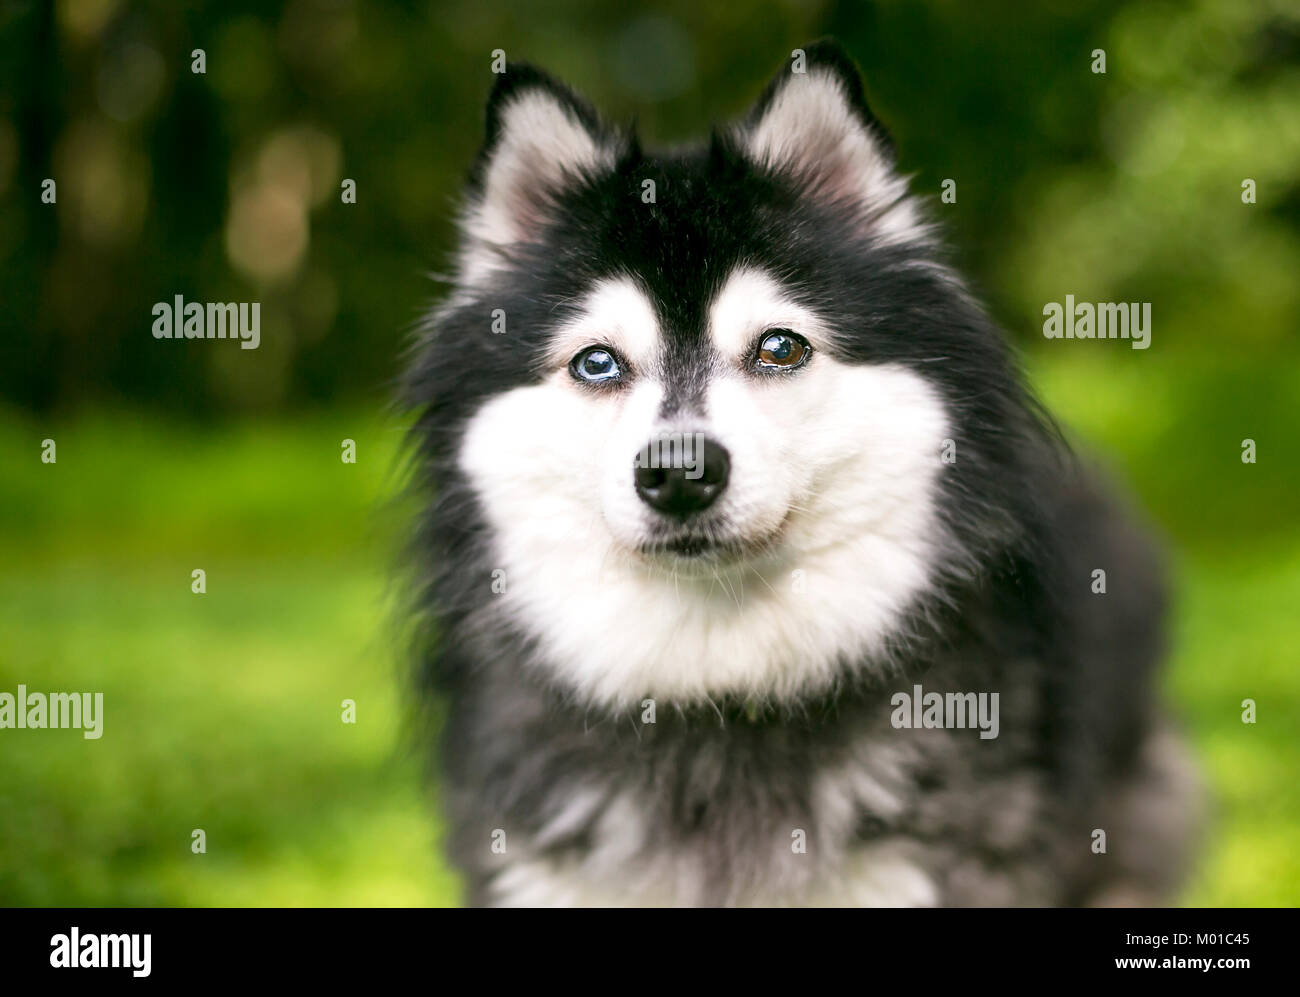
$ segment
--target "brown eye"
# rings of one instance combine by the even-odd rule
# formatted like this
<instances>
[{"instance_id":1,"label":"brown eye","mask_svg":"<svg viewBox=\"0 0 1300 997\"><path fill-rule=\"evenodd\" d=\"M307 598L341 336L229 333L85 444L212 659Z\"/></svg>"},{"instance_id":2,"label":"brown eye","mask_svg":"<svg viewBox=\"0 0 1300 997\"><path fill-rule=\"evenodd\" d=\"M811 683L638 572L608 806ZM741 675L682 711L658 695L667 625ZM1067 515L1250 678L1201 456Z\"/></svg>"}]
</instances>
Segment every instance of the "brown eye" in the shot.
<instances>
[{"instance_id":1,"label":"brown eye","mask_svg":"<svg viewBox=\"0 0 1300 997\"><path fill-rule=\"evenodd\" d=\"M803 364L811 354L811 347L804 338L789 330L783 329L776 329L767 331L759 345L755 365L762 370L791 370Z\"/></svg>"}]
</instances>

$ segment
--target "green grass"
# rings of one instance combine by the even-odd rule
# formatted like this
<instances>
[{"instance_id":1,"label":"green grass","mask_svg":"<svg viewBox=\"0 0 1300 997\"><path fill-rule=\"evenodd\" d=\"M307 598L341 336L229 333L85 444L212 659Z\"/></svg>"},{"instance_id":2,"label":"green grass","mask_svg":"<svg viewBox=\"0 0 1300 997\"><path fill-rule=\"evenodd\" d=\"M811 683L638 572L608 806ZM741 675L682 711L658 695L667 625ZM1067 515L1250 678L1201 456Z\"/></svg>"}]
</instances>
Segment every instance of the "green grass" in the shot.
<instances>
[{"instance_id":1,"label":"green grass","mask_svg":"<svg viewBox=\"0 0 1300 997\"><path fill-rule=\"evenodd\" d=\"M372 905L457 903L459 885L438 858L436 809L421 785L419 761L410 749L397 655L382 640L391 531L381 500L391 482L396 430L358 419L246 425L211 432L162 428L135 417L99 416L54 429L10 419L0 425L7 474L1 494L6 555L0 567L0 690L103 690L105 702L104 736L88 741L75 731L5 730L0 752L0 901L23 904ZM57 440L58 462L43 466L36 457L46 435ZM340 440L358 442L358 464L340 462ZM192 569L206 570L206 594L191 592ZM206 854L190 851L195 828L206 831ZM341 722L344 699L356 701L356 724Z\"/></svg>"},{"instance_id":2,"label":"green grass","mask_svg":"<svg viewBox=\"0 0 1300 997\"><path fill-rule=\"evenodd\" d=\"M74 731L0 731L0 903L90 905L445 905L459 901L459 884L438 855L439 823L407 733L402 672L385 632L387 560L400 511L386 508L398 430L374 417L320 416L201 429L136 415L101 413L50 426L11 414L0 419L0 690L103 690L104 737L88 741ZM1178 599L1168 691L1194 742L1215 797L1215 823L1186 902L1199 905L1293 905L1300 901L1299 677L1296 654L1300 597L1300 523L1277 504L1300 476L1300 462L1278 466L1281 393L1251 392L1229 372L1219 394L1207 393L1195 368L1174 380L1088 369L1096 355L1033 366L1039 388L1066 424L1110 458L1119 476L1131 482L1172 541ZM1245 399L1259 428L1247 431L1207 409L1223 395ZM1260 465L1240 465L1239 439L1263 438ZM358 464L340 462L340 440L358 441ZM40 440L57 440L58 463L40 463ZM1258 724L1241 723L1241 700L1258 702ZM207 571L207 593L190 592L192 569ZM342 700L357 701L357 724L341 723ZM191 853L191 832L206 831L207 853Z\"/></svg>"}]
</instances>

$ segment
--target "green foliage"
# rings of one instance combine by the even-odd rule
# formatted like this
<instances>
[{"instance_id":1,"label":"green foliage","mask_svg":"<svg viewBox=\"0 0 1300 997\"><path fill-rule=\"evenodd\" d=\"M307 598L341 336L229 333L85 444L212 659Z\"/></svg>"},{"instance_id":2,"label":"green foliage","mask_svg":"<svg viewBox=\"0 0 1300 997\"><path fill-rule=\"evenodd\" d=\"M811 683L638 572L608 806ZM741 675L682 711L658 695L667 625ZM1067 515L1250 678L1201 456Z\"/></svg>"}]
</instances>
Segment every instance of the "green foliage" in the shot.
<instances>
[{"instance_id":1,"label":"green foliage","mask_svg":"<svg viewBox=\"0 0 1300 997\"><path fill-rule=\"evenodd\" d=\"M740 113L793 49L826 32L839 37L863 65L870 100L897 140L901 164L953 233L958 254L1014 334L1035 342L1043 303L1073 292L1080 300L1150 300L1157 318L1156 349L1296 355L1300 219L1300 14L1283 0L1050 4L981 3L698 4L677 0L643 9L572 0L559 6L449 1L418 8L391 0L362 3L109 3L10 5L0 17L0 349L0 396L37 409L121 398L201 414L375 396L393 373L400 339L439 288L423 275L444 268L457 190L478 146L492 51L541 63L579 88L617 123L635 119L649 144L683 140ZM253 354L158 343L148 335L151 305L179 294L198 301L257 300L263 302L264 346ZM59 180L57 205L39 202L45 177ZM942 179L957 181L956 204L937 202ZM357 204L341 202L342 179L356 180ZM208 72L191 73L190 52L203 48ZM1257 203L1242 204L1241 183L1256 182ZM1106 51L1106 74L1091 72L1094 49Z\"/></svg>"}]
</instances>

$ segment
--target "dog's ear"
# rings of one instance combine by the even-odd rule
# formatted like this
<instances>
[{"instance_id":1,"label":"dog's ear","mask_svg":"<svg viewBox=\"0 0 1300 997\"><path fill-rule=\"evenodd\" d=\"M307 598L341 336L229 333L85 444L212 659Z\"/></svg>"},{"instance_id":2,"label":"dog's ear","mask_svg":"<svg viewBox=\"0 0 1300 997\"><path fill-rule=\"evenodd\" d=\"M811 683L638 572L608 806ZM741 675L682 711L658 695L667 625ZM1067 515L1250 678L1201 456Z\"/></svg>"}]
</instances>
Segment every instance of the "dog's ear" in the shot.
<instances>
[{"instance_id":1,"label":"dog's ear","mask_svg":"<svg viewBox=\"0 0 1300 997\"><path fill-rule=\"evenodd\" d=\"M806 193L860 214L876 236L885 240L920 234L913 205L907 198L906 181L895 172L893 143L867 105L859 72L851 58L835 42L824 40L793 52L787 66L773 78L737 132L741 147L755 164L792 178Z\"/></svg>"},{"instance_id":2,"label":"dog's ear","mask_svg":"<svg viewBox=\"0 0 1300 997\"><path fill-rule=\"evenodd\" d=\"M567 87L534 66L513 63L497 77L486 107L486 139L471 176L469 201L462 222L466 237L487 252L508 252L512 246L533 240L550 216L557 194L614 166L617 143L589 104Z\"/></svg>"}]
</instances>

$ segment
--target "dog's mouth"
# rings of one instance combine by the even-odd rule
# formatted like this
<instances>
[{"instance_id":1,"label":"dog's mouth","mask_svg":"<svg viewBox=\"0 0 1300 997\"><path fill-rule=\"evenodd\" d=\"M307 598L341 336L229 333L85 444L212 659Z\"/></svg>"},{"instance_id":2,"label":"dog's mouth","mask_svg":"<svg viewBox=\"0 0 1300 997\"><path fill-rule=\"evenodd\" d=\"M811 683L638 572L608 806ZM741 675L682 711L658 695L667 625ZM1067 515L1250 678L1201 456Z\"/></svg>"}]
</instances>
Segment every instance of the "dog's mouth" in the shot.
<instances>
[{"instance_id":1,"label":"dog's mouth","mask_svg":"<svg viewBox=\"0 0 1300 997\"><path fill-rule=\"evenodd\" d=\"M666 555L689 559L721 558L730 553L735 553L740 544L732 540L721 540L710 536L697 534L686 534L650 543L642 546L642 552L652 556L661 556Z\"/></svg>"},{"instance_id":2,"label":"dog's mouth","mask_svg":"<svg viewBox=\"0 0 1300 997\"><path fill-rule=\"evenodd\" d=\"M756 560L775 551L786 526L784 519L775 529L751 536L737 535L699 527L679 529L654 536L638 546L637 551L643 557L659 563L668 562L678 565L692 565L711 566Z\"/></svg>"}]
</instances>

